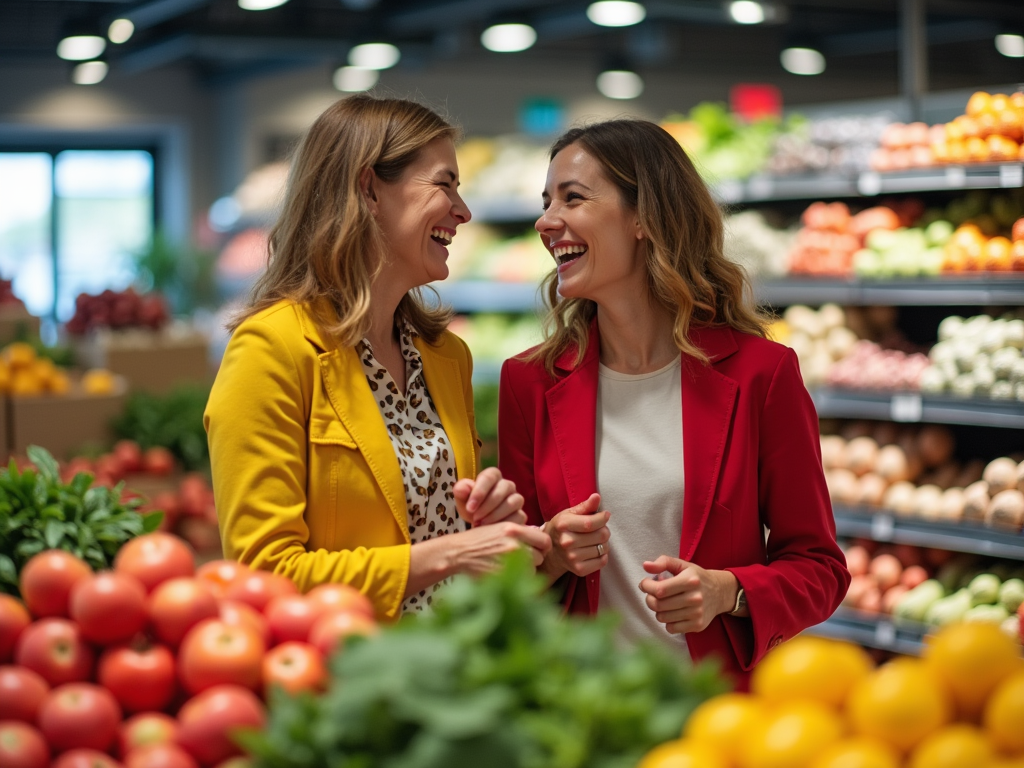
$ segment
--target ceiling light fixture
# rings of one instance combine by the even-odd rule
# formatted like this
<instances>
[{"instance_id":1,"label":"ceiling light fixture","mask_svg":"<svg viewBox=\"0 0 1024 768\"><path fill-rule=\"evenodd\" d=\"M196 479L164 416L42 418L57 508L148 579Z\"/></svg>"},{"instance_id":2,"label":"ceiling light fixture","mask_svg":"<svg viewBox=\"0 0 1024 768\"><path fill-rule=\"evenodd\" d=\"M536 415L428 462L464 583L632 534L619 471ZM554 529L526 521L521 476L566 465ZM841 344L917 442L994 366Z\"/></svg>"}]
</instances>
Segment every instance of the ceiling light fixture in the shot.
<instances>
[{"instance_id":1,"label":"ceiling light fixture","mask_svg":"<svg viewBox=\"0 0 1024 768\"><path fill-rule=\"evenodd\" d=\"M646 16L646 8L638 2L631 2L624 0L600 0L589 5L586 12L588 18L591 22L600 26L613 27L631 26L643 21Z\"/></svg>"},{"instance_id":2,"label":"ceiling light fixture","mask_svg":"<svg viewBox=\"0 0 1024 768\"><path fill-rule=\"evenodd\" d=\"M128 19L124 18L120 18L114 20L109 26L107 36L110 41L115 44L122 44L128 41L134 33L134 24Z\"/></svg>"},{"instance_id":3,"label":"ceiling light fixture","mask_svg":"<svg viewBox=\"0 0 1024 768\"><path fill-rule=\"evenodd\" d=\"M753 0L736 0L729 4L729 13L734 22L741 24L759 24L765 22L765 10L761 3Z\"/></svg>"},{"instance_id":4,"label":"ceiling light fixture","mask_svg":"<svg viewBox=\"0 0 1024 768\"><path fill-rule=\"evenodd\" d=\"M343 92L352 93L366 91L373 87L379 80L379 70L352 66L345 66L337 69L333 77L333 84L336 89Z\"/></svg>"},{"instance_id":5,"label":"ceiling light fixture","mask_svg":"<svg viewBox=\"0 0 1024 768\"><path fill-rule=\"evenodd\" d=\"M263 11L278 7L289 1L287 0L238 0L238 5L241 9L251 11Z\"/></svg>"},{"instance_id":6,"label":"ceiling light fixture","mask_svg":"<svg viewBox=\"0 0 1024 768\"><path fill-rule=\"evenodd\" d=\"M378 70L388 69L398 63L400 59L400 51L396 46L386 43L366 43L354 47L349 51L348 58L349 65L363 69Z\"/></svg>"},{"instance_id":7,"label":"ceiling light fixture","mask_svg":"<svg viewBox=\"0 0 1024 768\"><path fill-rule=\"evenodd\" d=\"M612 99L625 100L636 98L641 95L644 89L644 82L638 74L629 70L607 70L597 76L597 88L605 96Z\"/></svg>"},{"instance_id":8,"label":"ceiling light fixture","mask_svg":"<svg viewBox=\"0 0 1024 768\"><path fill-rule=\"evenodd\" d=\"M781 51L780 60L783 68L790 73L798 75L819 75L825 70L825 59L822 53L812 48L800 47L791 47Z\"/></svg>"},{"instance_id":9,"label":"ceiling light fixture","mask_svg":"<svg viewBox=\"0 0 1024 768\"><path fill-rule=\"evenodd\" d=\"M57 55L64 60L79 61L93 59L102 54L106 46L106 39L97 35L72 35L62 38L57 47Z\"/></svg>"},{"instance_id":10,"label":"ceiling light fixture","mask_svg":"<svg viewBox=\"0 0 1024 768\"><path fill-rule=\"evenodd\" d=\"M487 49L494 52L517 52L526 50L533 46L537 38L536 31L528 24L510 23L508 24L497 24L489 27L481 34L481 43Z\"/></svg>"},{"instance_id":11,"label":"ceiling light fixture","mask_svg":"<svg viewBox=\"0 0 1024 768\"><path fill-rule=\"evenodd\" d=\"M95 60L83 62L75 66L72 72L72 80L75 84L82 85L93 85L102 82L108 73L109 68L106 62Z\"/></svg>"},{"instance_id":12,"label":"ceiling light fixture","mask_svg":"<svg viewBox=\"0 0 1024 768\"><path fill-rule=\"evenodd\" d=\"M1024 36L1013 34L1000 34L995 36L995 48L1004 56L1014 58L1020 58L1024 57Z\"/></svg>"}]
</instances>

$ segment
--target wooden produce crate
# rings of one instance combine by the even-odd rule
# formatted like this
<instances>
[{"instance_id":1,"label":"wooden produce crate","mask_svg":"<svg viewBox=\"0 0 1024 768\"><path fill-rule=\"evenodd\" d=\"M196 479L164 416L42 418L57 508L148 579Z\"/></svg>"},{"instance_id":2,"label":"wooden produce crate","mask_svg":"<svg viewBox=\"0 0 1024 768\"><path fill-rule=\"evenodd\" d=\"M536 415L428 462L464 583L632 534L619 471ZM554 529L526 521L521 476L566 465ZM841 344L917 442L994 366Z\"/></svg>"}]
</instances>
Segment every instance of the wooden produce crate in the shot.
<instances>
[{"instance_id":1,"label":"wooden produce crate","mask_svg":"<svg viewBox=\"0 0 1024 768\"><path fill-rule=\"evenodd\" d=\"M76 357L80 365L97 368L105 368L126 378L131 391L144 391L156 394L164 394L178 385L188 383L208 383L213 379L208 357L208 341L198 333L134 329L120 332L99 331L75 342Z\"/></svg>"}]
</instances>

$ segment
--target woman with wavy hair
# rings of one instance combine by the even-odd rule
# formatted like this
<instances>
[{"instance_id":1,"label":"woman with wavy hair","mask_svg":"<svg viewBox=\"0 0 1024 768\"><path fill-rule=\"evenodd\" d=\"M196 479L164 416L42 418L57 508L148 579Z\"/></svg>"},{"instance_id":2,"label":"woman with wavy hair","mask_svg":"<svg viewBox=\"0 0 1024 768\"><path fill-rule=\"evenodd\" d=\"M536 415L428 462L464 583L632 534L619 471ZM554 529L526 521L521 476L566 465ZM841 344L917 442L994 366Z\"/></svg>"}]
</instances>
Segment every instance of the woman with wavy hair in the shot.
<instances>
[{"instance_id":1,"label":"woman with wavy hair","mask_svg":"<svg viewBox=\"0 0 1024 768\"><path fill-rule=\"evenodd\" d=\"M477 473L479 457L471 388L471 358L465 343L446 330L450 310L423 302L419 287L447 277L447 245L471 215L459 194L454 127L429 109L409 101L358 95L334 103L312 124L294 159L280 219L271 232L269 265L237 319L205 413L224 555L291 578L303 592L325 582L350 584L371 599L379 619L390 620L430 604L434 590L452 574L490 571L500 554L522 546L530 548L537 563L551 545L546 533L524 524L521 496L496 468Z\"/></svg>"},{"instance_id":2,"label":"woman with wavy hair","mask_svg":"<svg viewBox=\"0 0 1024 768\"><path fill-rule=\"evenodd\" d=\"M524 497L528 520L549 532L553 546L540 567L575 613L617 610L624 642L655 636L696 660L715 655L742 686L754 664L771 648L832 614L850 581L835 530L820 459L817 418L792 351L765 338L765 319L754 310L745 273L723 256L723 221L718 207L685 152L666 131L644 120L613 120L567 131L552 147L541 216L535 226L556 265L545 286L550 309L545 342L502 366L499 414L499 468Z\"/></svg>"}]
</instances>

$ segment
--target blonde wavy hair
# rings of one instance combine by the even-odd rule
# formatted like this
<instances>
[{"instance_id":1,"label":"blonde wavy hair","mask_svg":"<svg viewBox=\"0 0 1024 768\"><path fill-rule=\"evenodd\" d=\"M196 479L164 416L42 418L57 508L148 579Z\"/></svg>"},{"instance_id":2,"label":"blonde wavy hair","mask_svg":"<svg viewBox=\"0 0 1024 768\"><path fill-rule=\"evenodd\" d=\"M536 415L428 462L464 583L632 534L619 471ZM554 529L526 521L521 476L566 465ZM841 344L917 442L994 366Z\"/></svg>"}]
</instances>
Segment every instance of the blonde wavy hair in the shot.
<instances>
[{"instance_id":1,"label":"blonde wavy hair","mask_svg":"<svg viewBox=\"0 0 1024 768\"><path fill-rule=\"evenodd\" d=\"M339 100L322 113L310 127L296 152L289 177L282 213L270 233L268 268L256 283L243 310L227 326L232 332L245 320L285 298L308 306L322 332L344 346L353 346L368 333L371 283L387 263L386 241L360 189L360 174L370 168L385 184L397 181L426 145L439 138L458 139L458 129L430 109L412 101L359 94ZM427 306L417 288L401 299L395 318L408 321L424 340L435 344L451 319L451 310L440 305Z\"/></svg>"},{"instance_id":2,"label":"blonde wavy hair","mask_svg":"<svg viewBox=\"0 0 1024 768\"><path fill-rule=\"evenodd\" d=\"M600 163L608 179L618 188L623 203L638 216L647 247L645 259L649 294L675 315L673 338L681 352L707 364L707 355L688 338L691 327L726 325L738 331L764 337L769 320L755 308L748 278L743 269L725 258L723 250L724 228L721 211L687 154L670 134L652 122L634 119L615 119L569 130L552 145L550 159L571 145L578 145ZM552 271L541 286L549 309L545 321L545 340L526 359L541 360L552 376L556 361L566 350L576 347L578 365L587 350L589 326L597 311L596 303L587 299L559 297L557 271Z\"/></svg>"}]
</instances>

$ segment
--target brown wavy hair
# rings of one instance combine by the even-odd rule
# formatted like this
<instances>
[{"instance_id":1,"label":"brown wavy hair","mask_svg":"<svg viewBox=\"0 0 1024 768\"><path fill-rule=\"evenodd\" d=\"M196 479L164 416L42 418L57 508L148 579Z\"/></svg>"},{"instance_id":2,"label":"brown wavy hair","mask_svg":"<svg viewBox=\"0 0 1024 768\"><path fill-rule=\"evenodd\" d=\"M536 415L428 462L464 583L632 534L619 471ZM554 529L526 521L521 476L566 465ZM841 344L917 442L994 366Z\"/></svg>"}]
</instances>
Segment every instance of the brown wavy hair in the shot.
<instances>
[{"instance_id":1,"label":"brown wavy hair","mask_svg":"<svg viewBox=\"0 0 1024 768\"><path fill-rule=\"evenodd\" d=\"M320 115L306 133L293 160L281 215L269 235L268 268L255 284L245 307L227 325L232 332L246 319L286 298L309 307L322 333L337 340L343 346L353 346L369 331L370 285L386 264L387 252L385 239L360 189L360 174L369 167L383 182L395 183L428 143L439 138L458 139L459 130L431 109L412 101L358 94L337 101ZM434 344L448 325L452 313L447 307L426 305L418 287L402 298L395 317L408 321L425 340Z\"/></svg>"},{"instance_id":2,"label":"brown wavy hair","mask_svg":"<svg viewBox=\"0 0 1024 768\"><path fill-rule=\"evenodd\" d=\"M551 146L550 159L571 145L578 145L601 164L608 179L618 188L623 203L638 216L647 246L645 261L650 296L675 314L673 338L681 352L708 364L707 355L689 339L689 328L725 325L744 333L765 337L768 319L755 309L749 279L743 269L723 256L724 225L721 211L687 154L672 136L653 122L635 119L614 119L568 130ZM577 365L587 350L589 326L598 309L592 300L558 296L557 270L550 272L542 287L549 309L545 322L545 341L527 357L542 362L552 376L556 360L568 349L577 348Z\"/></svg>"}]
</instances>

